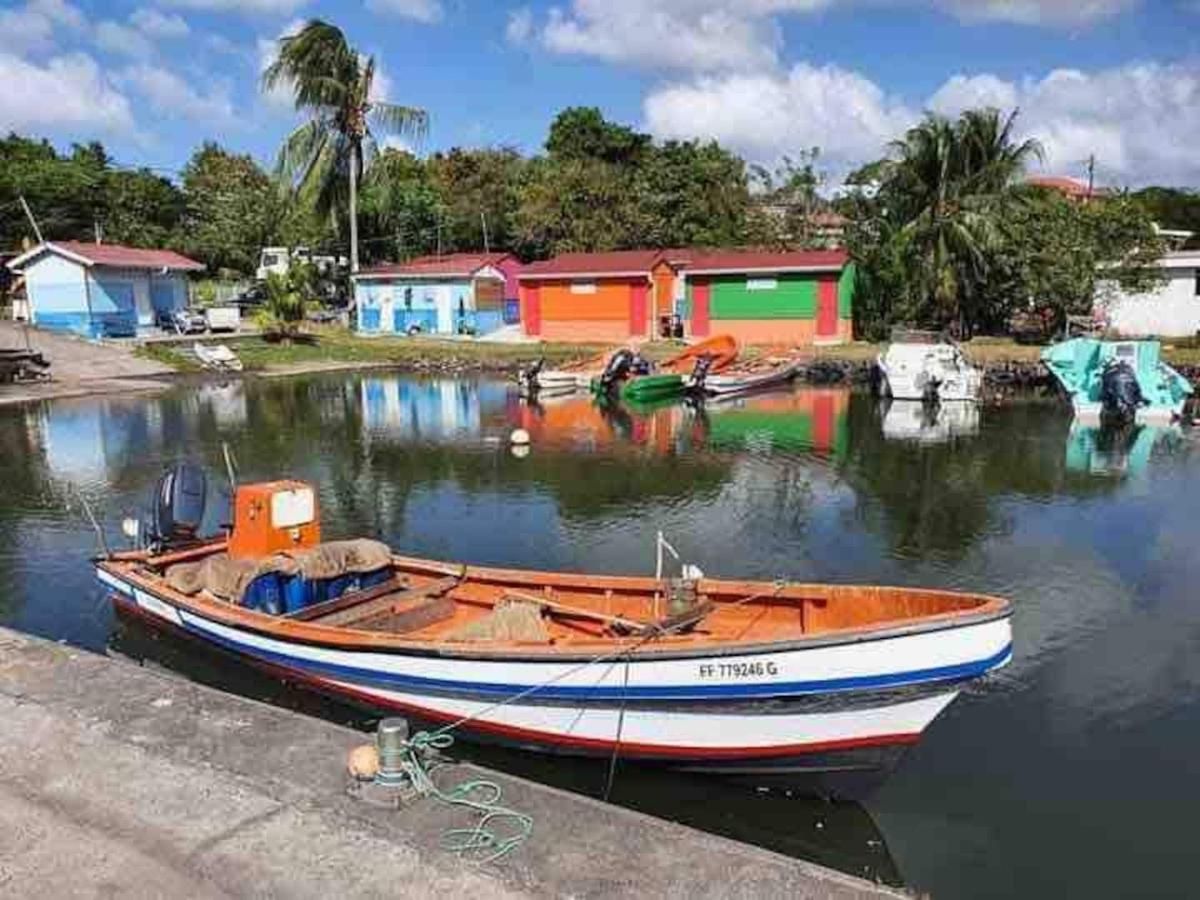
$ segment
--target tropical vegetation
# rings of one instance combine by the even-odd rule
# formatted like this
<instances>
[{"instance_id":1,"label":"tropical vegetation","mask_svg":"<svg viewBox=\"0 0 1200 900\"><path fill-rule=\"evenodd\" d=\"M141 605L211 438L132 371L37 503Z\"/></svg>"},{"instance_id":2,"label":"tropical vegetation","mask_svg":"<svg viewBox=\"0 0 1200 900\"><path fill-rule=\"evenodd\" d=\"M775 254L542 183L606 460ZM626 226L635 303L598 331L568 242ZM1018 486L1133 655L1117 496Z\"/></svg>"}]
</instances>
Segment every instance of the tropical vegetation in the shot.
<instances>
[{"instance_id":1,"label":"tropical vegetation","mask_svg":"<svg viewBox=\"0 0 1200 900\"><path fill-rule=\"evenodd\" d=\"M283 143L273 172L214 143L204 143L178 173L119 165L98 142L58 150L47 141L14 135L0 141L0 248L15 251L35 238L18 198L27 200L45 237L173 247L203 262L215 276L252 276L263 245L301 246L366 264L432 253L487 249L509 251L529 261L568 251L687 246L815 247L829 240L815 223L832 211L847 218L846 244L857 265L856 328L860 337L881 338L897 323L950 329L963 336L1007 331L1016 317L1033 317L1052 330L1090 308L1111 286L1146 287L1157 277L1152 263L1164 247L1152 224L1200 231L1200 193L1157 187L1082 204L1028 184L1024 174L1042 152L1036 141L1017 139L1017 116L989 109L969 110L953 120L931 115L897 138L884 157L866 164L839 185L830 182L817 147L801 148L772 167L754 166L714 141L659 141L588 106L565 109L552 121L542 152L529 156L509 147L454 148L419 157L388 138L418 139L428 127L426 111L380 99L376 62L352 48L336 26L315 20L279 42L277 59L266 70L263 86L289 90L305 120ZM294 283L268 285L272 320L283 333L294 327Z\"/></svg>"}]
</instances>

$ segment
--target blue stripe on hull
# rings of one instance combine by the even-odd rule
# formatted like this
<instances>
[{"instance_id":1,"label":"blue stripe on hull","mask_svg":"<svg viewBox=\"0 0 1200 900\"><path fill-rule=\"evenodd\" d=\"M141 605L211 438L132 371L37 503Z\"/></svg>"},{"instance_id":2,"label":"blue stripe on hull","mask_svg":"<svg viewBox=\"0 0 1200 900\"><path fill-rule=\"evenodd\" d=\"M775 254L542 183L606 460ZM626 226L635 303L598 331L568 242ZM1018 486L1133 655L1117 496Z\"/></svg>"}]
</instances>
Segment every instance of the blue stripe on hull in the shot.
<instances>
[{"instance_id":1,"label":"blue stripe on hull","mask_svg":"<svg viewBox=\"0 0 1200 900\"><path fill-rule=\"evenodd\" d=\"M959 681L978 677L1008 662L1012 651L1011 643L993 656L977 661L898 673L796 682L761 684L659 686L647 687L573 687L550 684L531 690L529 685L522 685L444 680L377 671L306 659L250 646L221 637L193 624L186 617L183 624L190 631L226 649L296 669L363 685L418 692L477 696L490 698L507 697L526 691L531 700L589 700L594 701L696 699L736 700L890 688L933 682Z\"/></svg>"}]
</instances>

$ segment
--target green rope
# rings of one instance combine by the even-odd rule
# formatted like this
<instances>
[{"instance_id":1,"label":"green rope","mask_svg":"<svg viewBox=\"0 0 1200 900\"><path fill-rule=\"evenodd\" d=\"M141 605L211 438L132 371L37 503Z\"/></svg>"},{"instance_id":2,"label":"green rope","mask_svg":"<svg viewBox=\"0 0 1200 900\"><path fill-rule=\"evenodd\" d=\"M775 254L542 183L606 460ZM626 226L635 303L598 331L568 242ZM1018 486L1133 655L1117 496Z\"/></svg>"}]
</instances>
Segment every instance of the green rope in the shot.
<instances>
[{"instance_id":1,"label":"green rope","mask_svg":"<svg viewBox=\"0 0 1200 900\"><path fill-rule=\"evenodd\" d=\"M531 817L500 805L503 789L492 780L478 779L463 781L447 791L438 787L431 774L437 767L437 762L428 763L426 757L435 751L444 750L453 744L453 736L447 733L434 734L419 732L405 743L406 766L415 789L421 794L432 796L448 805L465 807L479 813L479 819L472 828L450 828L442 834L442 849L484 864L500 859L525 842L532 835L533 821ZM505 822L511 823L497 831L495 825Z\"/></svg>"}]
</instances>

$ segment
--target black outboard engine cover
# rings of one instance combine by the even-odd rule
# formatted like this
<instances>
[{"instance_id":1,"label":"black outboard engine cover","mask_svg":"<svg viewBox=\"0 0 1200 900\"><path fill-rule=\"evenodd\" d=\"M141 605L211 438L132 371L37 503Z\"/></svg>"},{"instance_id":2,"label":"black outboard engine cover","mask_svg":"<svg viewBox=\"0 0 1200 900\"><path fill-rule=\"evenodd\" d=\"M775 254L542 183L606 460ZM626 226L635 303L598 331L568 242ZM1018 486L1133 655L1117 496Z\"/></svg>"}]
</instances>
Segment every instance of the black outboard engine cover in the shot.
<instances>
[{"instance_id":1,"label":"black outboard engine cover","mask_svg":"<svg viewBox=\"0 0 1200 900\"><path fill-rule=\"evenodd\" d=\"M204 515L206 503L207 482L204 470L192 464L178 464L161 477L156 487L153 504L153 529L157 541L164 546L196 539Z\"/></svg>"},{"instance_id":2,"label":"black outboard engine cover","mask_svg":"<svg viewBox=\"0 0 1200 900\"><path fill-rule=\"evenodd\" d=\"M1126 361L1113 361L1106 366L1101 374L1101 398L1102 416L1110 420L1124 422L1132 421L1135 417L1138 407L1146 403L1133 368Z\"/></svg>"},{"instance_id":3,"label":"black outboard engine cover","mask_svg":"<svg viewBox=\"0 0 1200 900\"><path fill-rule=\"evenodd\" d=\"M537 392L539 387L538 376L544 366L545 357L537 359L528 369L521 369L518 373L517 379L519 386L523 389L525 393L531 395Z\"/></svg>"},{"instance_id":4,"label":"black outboard engine cover","mask_svg":"<svg viewBox=\"0 0 1200 900\"><path fill-rule=\"evenodd\" d=\"M698 358L693 370L691 377L690 389L697 391L702 391L704 387L706 379L712 367L715 358L709 354L705 354Z\"/></svg>"},{"instance_id":5,"label":"black outboard engine cover","mask_svg":"<svg viewBox=\"0 0 1200 900\"><path fill-rule=\"evenodd\" d=\"M604 388L609 389L630 374L633 368L635 356L631 350L624 348L614 353L600 377L600 383Z\"/></svg>"}]
</instances>

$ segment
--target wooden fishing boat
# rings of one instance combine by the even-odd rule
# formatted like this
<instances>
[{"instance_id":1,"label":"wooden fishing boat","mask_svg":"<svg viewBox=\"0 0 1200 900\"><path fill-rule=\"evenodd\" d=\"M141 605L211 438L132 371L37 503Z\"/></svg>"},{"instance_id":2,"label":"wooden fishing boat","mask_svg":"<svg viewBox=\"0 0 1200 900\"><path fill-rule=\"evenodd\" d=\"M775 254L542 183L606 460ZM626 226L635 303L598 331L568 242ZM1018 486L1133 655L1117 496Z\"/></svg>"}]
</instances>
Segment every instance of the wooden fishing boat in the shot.
<instances>
[{"instance_id":1,"label":"wooden fishing boat","mask_svg":"<svg viewBox=\"0 0 1200 900\"><path fill-rule=\"evenodd\" d=\"M686 566L680 578L602 576L483 567L405 557L371 541L321 543L315 492L300 481L237 486L233 529L206 541L194 537L199 515L178 512L196 492L197 476L181 466L159 483L155 546L98 558L97 574L123 612L190 636L314 689L427 723L452 723L466 736L548 752L633 758L694 769L750 774L789 773L832 785L882 775L954 699L964 683L1005 665L1011 658L1010 604L1001 598L933 590L711 579Z\"/></svg>"}]
</instances>

